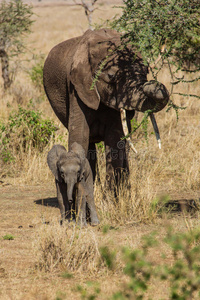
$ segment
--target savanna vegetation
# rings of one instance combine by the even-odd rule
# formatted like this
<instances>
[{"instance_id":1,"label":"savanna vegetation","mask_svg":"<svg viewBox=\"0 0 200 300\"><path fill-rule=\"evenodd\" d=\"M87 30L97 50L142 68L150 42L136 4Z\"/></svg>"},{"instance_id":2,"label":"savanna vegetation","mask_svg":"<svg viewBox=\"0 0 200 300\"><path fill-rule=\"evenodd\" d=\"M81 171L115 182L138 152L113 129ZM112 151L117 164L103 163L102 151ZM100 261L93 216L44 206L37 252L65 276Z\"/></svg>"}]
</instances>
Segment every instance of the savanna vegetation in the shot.
<instances>
[{"instance_id":1,"label":"savanna vegetation","mask_svg":"<svg viewBox=\"0 0 200 300\"><path fill-rule=\"evenodd\" d=\"M115 8L107 1L98 0L95 4L98 9L93 11L93 23L100 24L108 19L112 21L117 13L120 17L111 24L123 32L128 31L135 47L140 46L147 64L151 67L150 78L155 76L173 92L173 109L157 113L156 117L162 140L162 150L158 149L153 129L147 118L131 137L139 154L130 153L130 183L120 188L117 202L112 193L104 190L105 169L104 150L103 145L98 145L98 157L100 178L95 184L95 200L101 224L98 228L79 229L74 226L67 227L59 225L60 214L55 197L54 179L49 170L46 161L47 154L54 143L60 143L67 147L67 131L55 116L47 100L42 87L42 68L44 59L52 47L63 40L82 34L89 26L81 6L71 6L73 0L59 4L54 3L38 2L31 8L31 31L26 37L26 50L16 56L11 56L9 68L15 70L11 85L5 90L4 79L0 76L0 200L1 211L0 242L0 299L130 299L199 299L200 282L199 284L199 228L200 160L200 146L199 99L188 95L200 96L199 77L199 58L192 61L199 42L198 20L190 18L191 23L186 23L180 13L181 28L187 26L187 36L184 31L177 31L179 23L173 22L177 13L171 14L171 19L163 21L162 26L173 23L173 37L168 31L158 27L158 18L162 18L155 3L155 10L151 7L145 10L144 1L134 1L137 5L134 10L130 10L132 1L127 1L126 10ZM139 8L144 17L154 11L155 28L145 27L140 31L130 21L133 16L138 17ZM145 30L154 30L152 37L145 45L140 45L132 33L135 29L140 35L148 36ZM190 200L190 211L179 209L178 200ZM132 125L137 128L144 115L138 114ZM186 64L181 65L179 53L187 58ZM159 40L156 28L163 31L163 39ZM191 11L196 12L198 1L194 1ZM193 39L190 29L192 24L196 26ZM174 38L183 35L185 44ZM165 5L166 1L162 1L163 11L167 9ZM152 65L160 54L158 64ZM171 58L175 52L176 56L175 61ZM176 1L170 1L176 7ZM181 0L182 5L188 1ZM189 54L187 45L191 46Z\"/></svg>"}]
</instances>

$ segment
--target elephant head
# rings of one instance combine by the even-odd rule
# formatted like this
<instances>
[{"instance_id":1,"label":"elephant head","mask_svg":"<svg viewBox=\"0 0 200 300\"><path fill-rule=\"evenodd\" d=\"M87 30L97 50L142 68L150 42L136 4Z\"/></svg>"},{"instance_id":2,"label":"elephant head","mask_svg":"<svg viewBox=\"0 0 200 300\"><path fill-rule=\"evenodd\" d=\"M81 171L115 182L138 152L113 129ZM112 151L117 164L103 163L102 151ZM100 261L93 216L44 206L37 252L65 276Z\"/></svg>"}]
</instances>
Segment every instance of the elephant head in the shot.
<instances>
[{"instance_id":1,"label":"elephant head","mask_svg":"<svg viewBox=\"0 0 200 300\"><path fill-rule=\"evenodd\" d=\"M122 47L120 34L114 30L106 29L102 29L97 31L88 30L80 40L76 51L74 55L70 73L70 79L80 98L88 107L97 110L99 106L100 101L106 105L116 110L135 110L143 112L150 110L157 112L161 110L167 105L169 98L169 94L166 88L163 84L153 80L147 81L148 68L144 65L141 57L135 53L130 46ZM97 79L95 83L95 78Z\"/></svg>"},{"instance_id":2,"label":"elephant head","mask_svg":"<svg viewBox=\"0 0 200 300\"><path fill-rule=\"evenodd\" d=\"M47 158L47 162L50 169L55 177L57 181L66 183L67 187L67 193L68 201L71 202L73 201L73 190L76 183L84 180L88 176L88 172L86 162L85 153L81 145L80 145L75 142L72 145L69 152L67 152L64 146L58 145L54 145L48 154Z\"/></svg>"}]
</instances>

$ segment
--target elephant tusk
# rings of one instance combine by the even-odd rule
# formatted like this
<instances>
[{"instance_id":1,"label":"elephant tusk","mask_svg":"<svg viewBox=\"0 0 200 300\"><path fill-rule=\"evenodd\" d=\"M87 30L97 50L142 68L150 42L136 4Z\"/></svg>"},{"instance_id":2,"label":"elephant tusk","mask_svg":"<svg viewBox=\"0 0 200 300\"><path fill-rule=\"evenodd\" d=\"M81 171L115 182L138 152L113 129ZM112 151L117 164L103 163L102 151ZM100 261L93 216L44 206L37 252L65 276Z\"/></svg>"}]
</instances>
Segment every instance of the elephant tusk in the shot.
<instances>
[{"instance_id":1,"label":"elephant tusk","mask_svg":"<svg viewBox=\"0 0 200 300\"><path fill-rule=\"evenodd\" d=\"M129 134L126 120L126 113L125 109L121 108L120 111L122 126L125 137L126 136ZM131 149L136 153L137 153L137 151L134 146L129 136L128 138L127 136L126 140L128 143Z\"/></svg>"},{"instance_id":2,"label":"elephant tusk","mask_svg":"<svg viewBox=\"0 0 200 300\"><path fill-rule=\"evenodd\" d=\"M156 137L158 144L160 150L161 148L161 141L159 131L155 117L153 113L151 113L150 116L151 121L153 126Z\"/></svg>"}]
</instances>

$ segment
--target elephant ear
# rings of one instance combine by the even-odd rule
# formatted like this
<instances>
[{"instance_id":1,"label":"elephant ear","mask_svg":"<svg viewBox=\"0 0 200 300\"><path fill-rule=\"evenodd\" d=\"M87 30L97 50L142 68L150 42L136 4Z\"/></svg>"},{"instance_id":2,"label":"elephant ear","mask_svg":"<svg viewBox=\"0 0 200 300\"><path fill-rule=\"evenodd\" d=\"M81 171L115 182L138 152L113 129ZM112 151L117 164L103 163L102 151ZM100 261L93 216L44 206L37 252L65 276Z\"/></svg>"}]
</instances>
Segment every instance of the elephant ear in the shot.
<instances>
[{"instance_id":1,"label":"elephant ear","mask_svg":"<svg viewBox=\"0 0 200 300\"><path fill-rule=\"evenodd\" d=\"M54 145L50 151L48 153L47 158L47 162L49 167L56 179L57 180L60 182L64 181L60 175L60 173L58 167L60 156L67 153L67 152L64 146L60 145Z\"/></svg>"},{"instance_id":2,"label":"elephant ear","mask_svg":"<svg viewBox=\"0 0 200 300\"><path fill-rule=\"evenodd\" d=\"M82 146L76 142L75 142L71 145L70 150L70 152L72 152L76 154L80 160L81 167L80 172L79 181L83 180L83 178L87 178L88 174L86 173L88 173L87 166L88 161L85 155L85 152Z\"/></svg>"},{"instance_id":3,"label":"elephant ear","mask_svg":"<svg viewBox=\"0 0 200 300\"><path fill-rule=\"evenodd\" d=\"M97 31L87 30L80 41L73 57L73 60L71 68L70 77L71 81L75 88L81 100L89 107L93 109L97 110L100 102L100 96L95 85L93 89L91 88L96 74L95 73L98 69L98 67L106 57L108 54L109 48L109 44L112 43L112 39L120 36L114 30L106 29L102 29Z\"/></svg>"}]
</instances>

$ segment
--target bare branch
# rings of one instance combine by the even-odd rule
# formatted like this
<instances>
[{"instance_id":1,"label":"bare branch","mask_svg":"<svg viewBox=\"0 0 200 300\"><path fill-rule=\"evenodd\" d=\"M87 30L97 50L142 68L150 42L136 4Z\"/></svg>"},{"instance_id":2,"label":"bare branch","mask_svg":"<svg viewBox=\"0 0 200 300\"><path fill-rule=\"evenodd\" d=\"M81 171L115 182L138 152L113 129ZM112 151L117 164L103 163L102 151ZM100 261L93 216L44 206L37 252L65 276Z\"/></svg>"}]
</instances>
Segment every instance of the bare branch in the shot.
<instances>
[{"instance_id":1,"label":"bare branch","mask_svg":"<svg viewBox=\"0 0 200 300\"><path fill-rule=\"evenodd\" d=\"M88 20L90 30L91 28L92 30L92 15L95 9L96 11L96 8L94 8L95 3L99 0L91 0L91 2L90 3L86 3L86 1L85 0L81 0L81 3L79 3L75 0L73 0L75 4L83 7L85 12L85 14Z\"/></svg>"}]
</instances>

